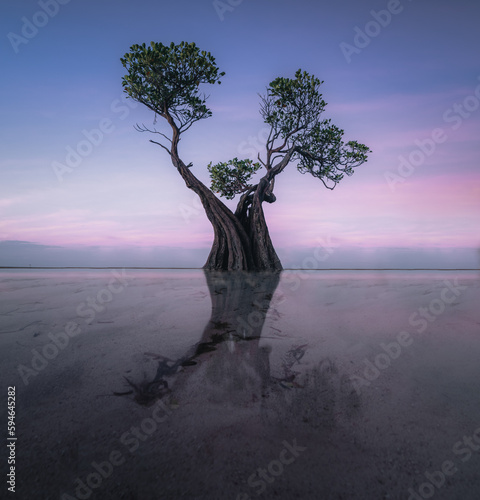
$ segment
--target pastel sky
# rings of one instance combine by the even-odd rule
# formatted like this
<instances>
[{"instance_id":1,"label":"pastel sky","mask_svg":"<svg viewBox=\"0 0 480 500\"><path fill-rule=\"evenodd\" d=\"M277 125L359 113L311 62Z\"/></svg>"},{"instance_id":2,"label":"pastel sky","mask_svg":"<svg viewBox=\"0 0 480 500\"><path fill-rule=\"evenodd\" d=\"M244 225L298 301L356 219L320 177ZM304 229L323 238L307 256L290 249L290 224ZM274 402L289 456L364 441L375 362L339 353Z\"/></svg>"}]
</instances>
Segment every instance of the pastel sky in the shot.
<instances>
[{"instance_id":1,"label":"pastel sky","mask_svg":"<svg viewBox=\"0 0 480 500\"><path fill-rule=\"evenodd\" d=\"M332 255L348 255L348 266L369 261L360 255L392 256L402 252L422 253L422 265L442 266L448 253L452 267L478 267L477 250L480 246L480 65L478 60L480 4L469 0L340 0L329 3L303 0L183 0L172 2L153 0L60 0L28 1L4 0L0 22L2 70L2 91L0 181L0 266L54 263L60 265L175 265L200 267L206 259L214 234L194 194L186 188L164 151L132 128L137 122L152 126L153 114L123 96L121 82L124 71L119 59L136 43L192 41L212 53L225 76L222 85L206 89L214 117L195 124L181 141L180 153L185 163L194 162L193 172L208 185L207 163L238 157L257 157L266 129L258 112L260 94L276 76L292 77L299 67L322 79L327 116L346 131L346 137L367 144L373 151L368 162L330 192L315 178L299 174L293 164L277 179L275 204L265 207L272 239L284 264L297 268L319 248L333 248ZM53 167L73 161L79 164L60 176ZM425 252L438 256L430 261ZM375 268L376 256L368 262Z\"/></svg>"}]
</instances>

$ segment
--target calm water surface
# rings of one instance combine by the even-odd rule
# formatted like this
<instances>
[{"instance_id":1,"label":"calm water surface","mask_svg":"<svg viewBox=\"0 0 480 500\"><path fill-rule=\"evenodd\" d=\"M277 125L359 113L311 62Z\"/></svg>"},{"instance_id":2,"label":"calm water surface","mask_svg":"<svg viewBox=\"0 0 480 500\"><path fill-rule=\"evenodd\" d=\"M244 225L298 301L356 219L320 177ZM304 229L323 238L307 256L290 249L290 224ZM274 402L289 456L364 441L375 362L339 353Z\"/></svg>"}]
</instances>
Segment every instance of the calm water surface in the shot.
<instances>
[{"instance_id":1,"label":"calm water surface","mask_svg":"<svg viewBox=\"0 0 480 500\"><path fill-rule=\"evenodd\" d=\"M279 275L247 273L205 273L199 270L117 270L0 270L0 355L3 386L16 386L17 472L17 498L55 498L234 498L361 498L445 498L478 499L480 456L480 353L479 272L467 271L285 271Z\"/></svg>"}]
</instances>

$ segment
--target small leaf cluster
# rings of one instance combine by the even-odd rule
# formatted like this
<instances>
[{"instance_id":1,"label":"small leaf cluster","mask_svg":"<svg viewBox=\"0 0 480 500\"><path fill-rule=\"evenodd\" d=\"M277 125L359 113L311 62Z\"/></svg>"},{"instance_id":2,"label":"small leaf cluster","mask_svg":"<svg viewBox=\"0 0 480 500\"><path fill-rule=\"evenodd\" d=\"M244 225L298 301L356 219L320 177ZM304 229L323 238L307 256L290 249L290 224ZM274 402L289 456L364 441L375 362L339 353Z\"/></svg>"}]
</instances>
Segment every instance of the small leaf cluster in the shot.
<instances>
[{"instance_id":1,"label":"small leaf cluster","mask_svg":"<svg viewBox=\"0 0 480 500\"><path fill-rule=\"evenodd\" d=\"M207 167L211 178L211 188L213 192L218 193L228 199L233 199L236 195L242 193L253 187L248 183L252 177L261 167L261 163L255 163L249 159L240 160L235 158L226 162L221 162L214 165L210 162Z\"/></svg>"},{"instance_id":2,"label":"small leaf cluster","mask_svg":"<svg viewBox=\"0 0 480 500\"><path fill-rule=\"evenodd\" d=\"M346 143L343 141L344 131L331 123L331 120L327 119L317 124L309 133L305 138L304 142L299 147L296 157L299 161L297 168L301 173L309 173L315 177L320 178L328 188L328 181L333 182L333 187L343 179L344 175L351 176L354 168L366 162L368 158L367 156L370 151L368 147L355 141L350 141Z\"/></svg>"},{"instance_id":3,"label":"small leaf cluster","mask_svg":"<svg viewBox=\"0 0 480 500\"><path fill-rule=\"evenodd\" d=\"M131 46L130 51L124 55L121 61L127 72L122 81L125 93L131 98L147 106L157 114L165 117L169 115L177 119L180 128L190 126L194 121L211 116L211 112L205 104L207 97L199 92L199 85L206 83L210 84L221 83L220 78L225 74L219 71L214 58L209 52L202 51L193 43L182 42L177 45L173 43L166 45L156 42L151 42L150 46L136 44Z\"/></svg>"},{"instance_id":4,"label":"small leaf cluster","mask_svg":"<svg viewBox=\"0 0 480 500\"><path fill-rule=\"evenodd\" d=\"M263 104L261 111L264 122L271 125L276 137L293 142L295 138L309 130L316 122L320 114L324 111L326 104L319 89L323 81L308 73L299 69L295 74L294 79L279 77L272 81L267 88L267 96L262 98Z\"/></svg>"}]
</instances>

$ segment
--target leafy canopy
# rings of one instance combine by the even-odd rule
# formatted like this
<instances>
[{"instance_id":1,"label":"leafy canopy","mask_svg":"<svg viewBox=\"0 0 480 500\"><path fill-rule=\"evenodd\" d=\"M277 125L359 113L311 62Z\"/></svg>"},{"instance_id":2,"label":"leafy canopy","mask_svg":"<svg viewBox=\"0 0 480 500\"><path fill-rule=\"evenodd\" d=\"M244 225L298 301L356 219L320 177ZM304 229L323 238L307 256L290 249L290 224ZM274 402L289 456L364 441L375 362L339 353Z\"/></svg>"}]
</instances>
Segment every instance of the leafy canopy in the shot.
<instances>
[{"instance_id":1,"label":"leafy canopy","mask_svg":"<svg viewBox=\"0 0 480 500\"><path fill-rule=\"evenodd\" d=\"M214 165L208 165L212 183L211 190L229 199L254 188L249 182L262 165L266 168L269 182L284 169L290 161L297 161L297 169L303 174L308 173L317 178L329 189L333 189L344 176L353 174L353 169L367 161L368 147L355 141L343 141L344 131L332 124L330 119L322 118L326 103L320 90L323 81L299 69L293 78L278 77L269 84L266 95L262 96L260 112L265 123L270 126L270 133L266 143L264 161L259 157L260 164L249 159L241 160L237 158ZM123 78L124 92L131 98L143 104L160 116L166 119L173 128L175 142L162 133L138 127L142 131L147 131L160 134L175 147L181 133L187 130L194 122L211 116L211 111L206 105L207 97L200 92L200 84L220 84L225 73L219 71L214 58L209 52L201 51L194 43L166 44L152 42L150 46L134 44L121 60L128 72ZM171 154L172 150L155 141L151 141L161 146Z\"/></svg>"},{"instance_id":2,"label":"leafy canopy","mask_svg":"<svg viewBox=\"0 0 480 500\"><path fill-rule=\"evenodd\" d=\"M205 104L207 98L204 94L200 93L199 86L204 83L212 84L221 83L220 79L225 73L219 71L214 58L210 52L202 51L193 43L182 42L177 45L172 42L169 46L159 43L151 42L150 46L136 44L131 47L129 52L120 60L128 72L123 78L124 91L128 96L145 105L163 118L173 117L180 131L184 131L196 121L210 117L212 113Z\"/></svg>"},{"instance_id":3,"label":"leafy canopy","mask_svg":"<svg viewBox=\"0 0 480 500\"><path fill-rule=\"evenodd\" d=\"M265 122L271 126L270 138L267 142L267 161L275 152L281 155L288 152L292 153L291 160L298 160L297 169L302 173L308 173L321 180L327 188L332 189L345 175L352 176L354 168L367 161L367 155L370 151L368 147L355 141L343 142L344 130L332 124L330 119L321 118L327 104L324 100L320 90L323 81L299 69L293 79L279 77L272 81L267 88L267 95L262 97L261 114Z\"/></svg>"},{"instance_id":4,"label":"leafy canopy","mask_svg":"<svg viewBox=\"0 0 480 500\"><path fill-rule=\"evenodd\" d=\"M279 77L272 81L267 88L267 95L262 98L261 114L265 122L272 127L272 136L276 139L282 139L293 144L295 140L302 140L302 135L306 134L318 121L320 114L324 111L326 104L319 90L322 81L304 71L298 70L295 75L295 79Z\"/></svg>"},{"instance_id":5,"label":"leafy canopy","mask_svg":"<svg viewBox=\"0 0 480 500\"><path fill-rule=\"evenodd\" d=\"M233 199L236 194L240 194L246 191L252 187L248 182L256 171L261 168L260 163L255 163L250 159L240 160L236 158L227 162L223 162L212 165L211 161L207 167L211 177L211 188L213 192L219 193L228 199Z\"/></svg>"},{"instance_id":6,"label":"leafy canopy","mask_svg":"<svg viewBox=\"0 0 480 500\"><path fill-rule=\"evenodd\" d=\"M308 173L317 178L329 189L333 189L344 177L352 175L354 168L367 161L367 155L370 151L368 147L355 141L343 142L344 131L331 123L331 119L323 119L322 115L327 105L320 90L323 81L308 73L299 69L295 74L295 78L278 77L269 84L266 95L261 97L261 114L265 123L270 126L270 133L266 144L265 161L259 159L265 167L271 179L283 170L290 161L297 161L297 170L303 174ZM249 160L235 160L208 167L212 180L212 190L229 199L252 188L247 182L260 167L258 163L254 164ZM256 165L254 170L246 170L247 165ZM248 180L242 177L248 172Z\"/></svg>"}]
</instances>

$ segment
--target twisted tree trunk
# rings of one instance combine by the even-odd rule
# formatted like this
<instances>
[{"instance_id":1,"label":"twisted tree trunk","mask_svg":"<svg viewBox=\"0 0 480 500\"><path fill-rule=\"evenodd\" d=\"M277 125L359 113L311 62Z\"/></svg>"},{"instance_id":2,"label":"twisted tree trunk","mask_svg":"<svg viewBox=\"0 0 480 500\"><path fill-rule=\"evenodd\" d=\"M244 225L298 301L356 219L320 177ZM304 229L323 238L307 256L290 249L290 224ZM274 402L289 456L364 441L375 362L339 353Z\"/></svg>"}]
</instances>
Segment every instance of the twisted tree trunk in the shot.
<instances>
[{"instance_id":1,"label":"twisted tree trunk","mask_svg":"<svg viewBox=\"0 0 480 500\"><path fill-rule=\"evenodd\" d=\"M282 271L282 266L272 244L266 223L262 206L263 201L273 202L275 198L269 191L271 183L265 178L260 181L253 194L243 195L235 213L223 204L201 181L197 179L186 165L178 157L171 157L174 164L188 187L199 196L208 218L214 228L214 239L210 253L203 268L209 270L230 271L234 270L253 271Z\"/></svg>"},{"instance_id":2,"label":"twisted tree trunk","mask_svg":"<svg viewBox=\"0 0 480 500\"><path fill-rule=\"evenodd\" d=\"M166 108L163 113L173 131L170 153L172 162L179 172L188 188L192 190L198 195L205 210L206 214L214 229L214 239L211 251L203 268L212 271L270 271L277 272L283 270L280 261L274 250L269 234L262 207L264 200L271 203L275 201L273 193L274 178L277 172L273 169L269 169L267 173L259 183L242 196L235 214L222 202L191 172L190 165L186 165L180 158L178 152L178 145L180 138L180 131Z\"/></svg>"},{"instance_id":3,"label":"twisted tree trunk","mask_svg":"<svg viewBox=\"0 0 480 500\"><path fill-rule=\"evenodd\" d=\"M254 263L255 267L260 270L271 271L278 271L282 270L282 266L273 246L265 219L262 203L265 201L272 203L276 200L272 193L269 193L272 184L264 177L260 181L253 195L252 205L250 209L248 225Z\"/></svg>"}]
</instances>

